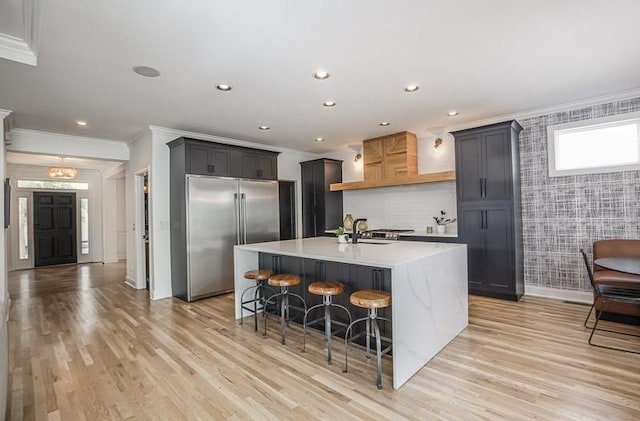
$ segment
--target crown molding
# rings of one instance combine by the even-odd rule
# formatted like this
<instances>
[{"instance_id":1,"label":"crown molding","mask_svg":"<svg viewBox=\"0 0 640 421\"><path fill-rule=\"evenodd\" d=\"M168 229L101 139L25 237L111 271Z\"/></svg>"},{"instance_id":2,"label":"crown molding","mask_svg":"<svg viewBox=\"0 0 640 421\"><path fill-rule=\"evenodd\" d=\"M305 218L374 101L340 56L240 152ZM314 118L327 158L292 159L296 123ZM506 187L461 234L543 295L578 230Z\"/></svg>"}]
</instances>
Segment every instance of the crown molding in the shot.
<instances>
[{"instance_id":1,"label":"crown molding","mask_svg":"<svg viewBox=\"0 0 640 421\"><path fill-rule=\"evenodd\" d=\"M267 150L275 152L283 152L311 156L319 156L322 154L313 153L287 148L241 140L214 135L200 133L181 130L162 127L160 126L149 125L148 128L154 134L170 136L174 138L183 137L187 137L202 140L220 143L251 148L258 149Z\"/></svg>"},{"instance_id":2,"label":"crown molding","mask_svg":"<svg viewBox=\"0 0 640 421\"><path fill-rule=\"evenodd\" d=\"M37 66L37 57L35 53L31 48L28 43L20 39L4 34L0 33L0 57L6 59L25 64L35 66Z\"/></svg>"},{"instance_id":3,"label":"crown molding","mask_svg":"<svg viewBox=\"0 0 640 421\"><path fill-rule=\"evenodd\" d=\"M640 88L629 90L584 99L546 107L534 109L527 111L503 115L475 121L460 123L456 125L448 126L442 133L449 132L498 123L508 120L526 119L559 112L570 111L591 106L640 97Z\"/></svg>"},{"instance_id":4,"label":"crown molding","mask_svg":"<svg viewBox=\"0 0 640 421\"><path fill-rule=\"evenodd\" d=\"M37 66L37 54L39 37L40 17L40 0L21 0L21 13L15 13L10 18L15 20L22 19L22 32L18 37L0 33L0 58L2 58L29 65Z\"/></svg>"},{"instance_id":5,"label":"crown molding","mask_svg":"<svg viewBox=\"0 0 640 421\"><path fill-rule=\"evenodd\" d=\"M82 136L76 136L72 135L49 132L40 131L28 129L17 128L12 130L13 133L19 135L29 135L52 139L67 140L87 142L100 143L120 146L127 143L122 141L109 139L97 138Z\"/></svg>"},{"instance_id":6,"label":"crown molding","mask_svg":"<svg viewBox=\"0 0 640 421\"><path fill-rule=\"evenodd\" d=\"M13 112L10 110L0 109L0 118L5 118L11 114Z\"/></svg>"}]
</instances>

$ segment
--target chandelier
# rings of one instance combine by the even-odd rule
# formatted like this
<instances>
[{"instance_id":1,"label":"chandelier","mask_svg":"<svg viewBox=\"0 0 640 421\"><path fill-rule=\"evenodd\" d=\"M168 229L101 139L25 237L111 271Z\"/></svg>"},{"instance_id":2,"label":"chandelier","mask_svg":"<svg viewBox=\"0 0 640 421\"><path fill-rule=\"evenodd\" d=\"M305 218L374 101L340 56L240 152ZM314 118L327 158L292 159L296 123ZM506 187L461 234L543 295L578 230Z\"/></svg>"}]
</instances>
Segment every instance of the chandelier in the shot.
<instances>
[{"instance_id":1,"label":"chandelier","mask_svg":"<svg viewBox=\"0 0 640 421\"><path fill-rule=\"evenodd\" d=\"M47 171L49 178L65 180L72 180L76 178L78 172L76 168L68 167L64 167L64 159L65 158L61 157L61 165L59 166L49 167Z\"/></svg>"}]
</instances>

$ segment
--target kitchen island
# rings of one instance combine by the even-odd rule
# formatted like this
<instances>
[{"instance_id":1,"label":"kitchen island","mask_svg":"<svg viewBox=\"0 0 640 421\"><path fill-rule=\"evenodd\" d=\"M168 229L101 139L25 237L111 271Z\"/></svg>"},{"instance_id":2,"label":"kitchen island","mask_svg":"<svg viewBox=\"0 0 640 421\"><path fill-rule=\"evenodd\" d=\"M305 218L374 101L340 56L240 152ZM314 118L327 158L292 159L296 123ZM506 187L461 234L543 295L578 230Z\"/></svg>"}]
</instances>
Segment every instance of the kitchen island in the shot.
<instances>
[{"instance_id":1,"label":"kitchen island","mask_svg":"<svg viewBox=\"0 0 640 421\"><path fill-rule=\"evenodd\" d=\"M242 245L234 247L236 320L240 318L240 295L244 289L255 284L243 277L245 271L265 266L269 261L285 259L289 262L288 267L279 269L291 272L296 269L305 278L312 277L307 267L312 263L316 268L324 264L341 267L338 271L319 270L329 282L343 279L333 279L343 274L369 288L373 285L390 291L392 295L391 317L393 378L393 389L398 389L465 328L468 324L467 271L466 244L427 243L396 241L363 242L356 244L339 244L335 238L319 237L312 238ZM373 273L372 282L360 280L365 273Z\"/></svg>"}]
</instances>

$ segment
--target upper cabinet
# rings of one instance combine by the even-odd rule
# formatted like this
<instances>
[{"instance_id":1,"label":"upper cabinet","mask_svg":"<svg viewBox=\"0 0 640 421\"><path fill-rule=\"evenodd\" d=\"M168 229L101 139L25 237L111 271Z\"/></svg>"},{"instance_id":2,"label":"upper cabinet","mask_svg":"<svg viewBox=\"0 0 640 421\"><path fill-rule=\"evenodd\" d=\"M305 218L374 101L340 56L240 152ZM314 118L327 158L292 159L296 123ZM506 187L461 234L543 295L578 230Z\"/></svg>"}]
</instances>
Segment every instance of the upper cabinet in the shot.
<instances>
[{"instance_id":1,"label":"upper cabinet","mask_svg":"<svg viewBox=\"0 0 640 421\"><path fill-rule=\"evenodd\" d=\"M503 125L495 125L473 130L467 130L455 133L456 163L456 171L458 200L463 202L512 200L514 187L513 172L513 139L517 140L518 133L522 129L516 121Z\"/></svg>"},{"instance_id":2,"label":"upper cabinet","mask_svg":"<svg viewBox=\"0 0 640 421\"><path fill-rule=\"evenodd\" d=\"M364 180L377 180L417 175L417 139L415 134L408 132L401 132L396 134L365 140L363 142L364 168Z\"/></svg>"},{"instance_id":3,"label":"upper cabinet","mask_svg":"<svg viewBox=\"0 0 640 421\"><path fill-rule=\"evenodd\" d=\"M234 164L236 151L222 147L216 147L212 145L202 145L198 143L189 143L186 147L188 152L187 167L187 173L193 174L226 176L231 175Z\"/></svg>"},{"instance_id":4,"label":"upper cabinet","mask_svg":"<svg viewBox=\"0 0 640 421\"><path fill-rule=\"evenodd\" d=\"M249 178L273 180L277 179L277 161L271 152L264 152L252 151L243 153L242 160L242 178Z\"/></svg>"},{"instance_id":5,"label":"upper cabinet","mask_svg":"<svg viewBox=\"0 0 640 421\"><path fill-rule=\"evenodd\" d=\"M169 143L173 156L181 155L184 160L184 174L190 174L246 178L253 179L277 180L277 159L278 153L211 142L187 138L179 138Z\"/></svg>"}]
</instances>

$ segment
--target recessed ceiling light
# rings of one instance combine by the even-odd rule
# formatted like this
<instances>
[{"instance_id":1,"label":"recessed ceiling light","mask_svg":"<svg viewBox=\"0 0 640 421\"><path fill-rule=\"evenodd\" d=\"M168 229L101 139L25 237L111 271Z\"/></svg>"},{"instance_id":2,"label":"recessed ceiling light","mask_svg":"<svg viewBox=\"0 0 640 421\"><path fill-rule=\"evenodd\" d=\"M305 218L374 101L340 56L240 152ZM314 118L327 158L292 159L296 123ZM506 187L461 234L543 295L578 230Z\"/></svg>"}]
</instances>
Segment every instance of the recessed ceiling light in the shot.
<instances>
[{"instance_id":1,"label":"recessed ceiling light","mask_svg":"<svg viewBox=\"0 0 640 421\"><path fill-rule=\"evenodd\" d=\"M326 107L332 107L336 105L336 102L334 101L326 101L322 104Z\"/></svg>"},{"instance_id":2,"label":"recessed ceiling light","mask_svg":"<svg viewBox=\"0 0 640 421\"><path fill-rule=\"evenodd\" d=\"M315 138L315 141L318 142L324 142L325 140L325 139L321 137L319 137Z\"/></svg>"},{"instance_id":3,"label":"recessed ceiling light","mask_svg":"<svg viewBox=\"0 0 640 421\"><path fill-rule=\"evenodd\" d=\"M454 110L450 111L446 114L451 117L451 116L455 116L458 115L458 112Z\"/></svg>"},{"instance_id":4,"label":"recessed ceiling light","mask_svg":"<svg viewBox=\"0 0 640 421\"><path fill-rule=\"evenodd\" d=\"M271 127L264 125L262 125L258 127L260 131L261 130L269 130L270 128Z\"/></svg>"},{"instance_id":5,"label":"recessed ceiling light","mask_svg":"<svg viewBox=\"0 0 640 421\"><path fill-rule=\"evenodd\" d=\"M326 71L316 71L318 72L314 73L314 78L318 79L319 80L324 80L330 77L330 74Z\"/></svg>"},{"instance_id":6,"label":"recessed ceiling light","mask_svg":"<svg viewBox=\"0 0 640 421\"><path fill-rule=\"evenodd\" d=\"M233 87L227 84L217 84L216 87L218 90L225 91L230 91L232 88Z\"/></svg>"},{"instance_id":7,"label":"recessed ceiling light","mask_svg":"<svg viewBox=\"0 0 640 421\"><path fill-rule=\"evenodd\" d=\"M414 84L410 85L407 85L404 89L405 92L414 92L418 90L419 88L419 86Z\"/></svg>"},{"instance_id":8,"label":"recessed ceiling light","mask_svg":"<svg viewBox=\"0 0 640 421\"><path fill-rule=\"evenodd\" d=\"M383 121L385 122L380 122L379 125L384 127L385 126L389 126L390 124L389 122Z\"/></svg>"},{"instance_id":9,"label":"recessed ceiling light","mask_svg":"<svg viewBox=\"0 0 640 421\"><path fill-rule=\"evenodd\" d=\"M157 69L147 66L135 66L131 69L139 75L146 77L157 77L161 74L160 73Z\"/></svg>"},{"instance_id":10,"label":"recessed ceiling light","mask_svg":"<svg viewBox=\"0 0 640 421\"><path fill-rule=\"evenodd\" d=\"M88 125L89 124L85 121L84 121L79 120L75 122L77 126L83 127Z\"/></svg>"}]
</instances>

